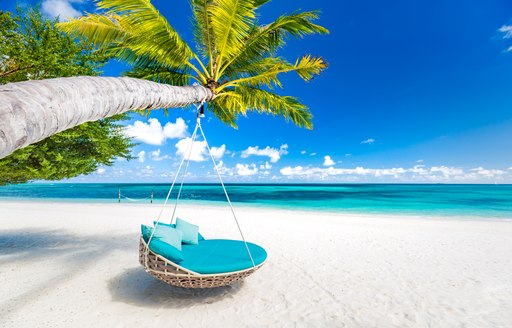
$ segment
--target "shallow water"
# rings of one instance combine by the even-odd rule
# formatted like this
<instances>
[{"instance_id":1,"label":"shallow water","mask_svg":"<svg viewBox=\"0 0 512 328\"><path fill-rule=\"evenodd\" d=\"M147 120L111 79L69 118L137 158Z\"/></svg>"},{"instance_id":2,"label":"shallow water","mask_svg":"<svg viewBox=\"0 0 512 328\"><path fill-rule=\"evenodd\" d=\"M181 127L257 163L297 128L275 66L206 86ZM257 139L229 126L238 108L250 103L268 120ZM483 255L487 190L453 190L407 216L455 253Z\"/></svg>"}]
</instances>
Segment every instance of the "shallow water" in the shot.
<instances>
[{"instance_id":1,"label":"shallow water","mask_svg":"<svg viewBox=\"0 0 512 328\"><path fill-rule=\"evenodd\" d=\"M426 215L480 216L512 219L512 185L462 185L434 184L278 184L253 185L245 184L228 184L227 187L231 200L239 206L243 205L278 208L336 212ZM0 187L0 200L28 200L74 202L99 202L106 203L117 202L119 189L121 191L121 202L149 203L152 192L155 204L163 202L170 188L170 184L105 184L33 183ZM187 184L183 188L180 198L186 202L198 202L221 206L226 200L222 189L219 185L209 184ZM174 188L171 199L176 197L178 188Z\"/></svg>"}]
</instances>

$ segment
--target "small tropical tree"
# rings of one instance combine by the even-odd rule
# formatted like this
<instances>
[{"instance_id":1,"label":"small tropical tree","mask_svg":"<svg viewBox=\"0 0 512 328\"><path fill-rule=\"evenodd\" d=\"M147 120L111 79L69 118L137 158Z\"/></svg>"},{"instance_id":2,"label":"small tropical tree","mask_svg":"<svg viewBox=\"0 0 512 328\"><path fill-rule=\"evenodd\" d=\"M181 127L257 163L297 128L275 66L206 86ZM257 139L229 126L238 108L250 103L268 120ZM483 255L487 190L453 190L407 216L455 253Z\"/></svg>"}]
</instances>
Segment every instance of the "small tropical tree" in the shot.
<instances>
[{"instance_id":1,"label":"small tropical tree","mask_svg":"<svg viewBox=\"0 0 512 328\"><path fill-rule=\"evenodd\" d=\"M55 27L56 21L45 18L36 7L18 7L15 13L0 11L0 84L57 77L80 75L97 75L101 73L99 69L106 63L108 58L94 49L89 42L77 42ZM119 122L125 118L125 113L83 124L53 135L41 141L18 150L7 157L0 159L0 185L8 183L18 183L34 180L59 180L93 172L100 165L111 165L116 157L130 158L131 140L124 135L122 127Z\"/></svg>"},{"instance_id":2,"label":"small tropical tree","mask_svg":"<svg viewBox=\"0 0 512 328\"><path fill-rule=\"evenodd\" d=\"M193 79L210 89L214 95L209 104L209 109L221 120L233 126L238 115L251 111L282 116L301 127L312 128L312 116L308 108L295 97L279 95L271 90L282 86L278 75L294 71L307 82L327 67L325 61L320 57L305 55L291 63L278 55L278 51L285 43L287 36L300 37L317 33L329 33L324 27L313 23L318 17L318 12L312 11L283 15L269 24L259 25L257 10L270 0L191 0L196 51L183 40L179 34L148 0L97 0L97 6L106 12L99 14L89 14L59 25L63 30L86 39L105 49L107 53L135 66L128 76L174 85L189 85Z\"/></svg>"}]
</instances>

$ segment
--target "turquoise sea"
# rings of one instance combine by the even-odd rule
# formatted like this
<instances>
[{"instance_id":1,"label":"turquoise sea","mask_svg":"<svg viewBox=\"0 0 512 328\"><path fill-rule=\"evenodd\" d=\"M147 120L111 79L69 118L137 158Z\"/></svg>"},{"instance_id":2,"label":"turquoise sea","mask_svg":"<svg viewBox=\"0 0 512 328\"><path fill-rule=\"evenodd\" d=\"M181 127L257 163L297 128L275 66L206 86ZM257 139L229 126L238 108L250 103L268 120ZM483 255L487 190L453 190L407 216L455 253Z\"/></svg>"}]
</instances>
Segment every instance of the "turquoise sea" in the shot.
<instances>
[{"instance_id":1,"label":"turquoise sea","mask_svg":"<svg viewBox=\"0 0 512 328\"><path fill-rule=\"evenodd\" d=\"M344 213L369 213L418 215L488 217L512 219L512 185L472 185L434 184L254 184L228 184L227 189L233 202L238 206L250 206ZM118 199L118 191L121 190L121 203L150 203L150 197L153 192L154 203L162 203L169 189L170 184L110 184L32 183L0 187L0 200L33 200L44 201L116 203ZM226 201L221 186L212 184L186 184L183 189L181 197L184 202L205 203L212 205L225 205ZM171 198L176 196L174 190Z\"/></svg>"}]
</instances>

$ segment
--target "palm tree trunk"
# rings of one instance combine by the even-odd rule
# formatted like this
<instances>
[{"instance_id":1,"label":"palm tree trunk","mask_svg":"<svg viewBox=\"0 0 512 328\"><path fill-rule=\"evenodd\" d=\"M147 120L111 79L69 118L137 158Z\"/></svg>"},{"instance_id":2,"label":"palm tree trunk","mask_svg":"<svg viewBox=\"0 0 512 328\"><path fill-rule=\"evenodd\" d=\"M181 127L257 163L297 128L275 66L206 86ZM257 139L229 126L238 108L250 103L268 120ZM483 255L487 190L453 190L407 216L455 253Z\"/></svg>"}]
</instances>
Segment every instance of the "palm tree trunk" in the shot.
<instances>
[{"instance_id":1,"label":"palm tree trunk","mask_svg":"<svg viewBox=\"0 0 512 328\"><path fill-rule=\"evenodd\" d=\"M83 76L11 83L0 86L0 159L6 156L18 149L39 141L59 132L89 121L93 121L132 110L183 107L198 102L211 100L213 95L210 90L201 86L172 86L138 79L123 77L89 77Z\"/></svg>"}]
</instances>

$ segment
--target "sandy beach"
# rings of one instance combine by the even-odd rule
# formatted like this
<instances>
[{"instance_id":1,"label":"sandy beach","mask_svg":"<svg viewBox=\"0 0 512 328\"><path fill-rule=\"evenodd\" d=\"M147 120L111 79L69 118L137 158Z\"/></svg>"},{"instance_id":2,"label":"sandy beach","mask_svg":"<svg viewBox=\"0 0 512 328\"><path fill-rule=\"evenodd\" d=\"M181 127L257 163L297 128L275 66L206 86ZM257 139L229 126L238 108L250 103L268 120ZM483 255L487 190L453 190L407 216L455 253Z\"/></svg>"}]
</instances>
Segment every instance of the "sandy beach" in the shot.
<instances>
[{"instance_id":1,"label":"sandy beach","mask_svg":"<svg viewBox=\"0 0 512 328\"><path fill-rule=\"evenodd\" d=\"M139 227L141 223L150 223L160 209L158 205L49 203L2 201L0 208L0 327L135 327L165 326L182 327L474 327L512 327L512 221L369 215L350 215L248 208L238 208L237 213L247 239L265 247L269 255L264 267L241 283L212 290L187 290L166 285L146 273L137 261ZM238 238L236 227L228 208L185 205L179 209L179 215L200 226L200 232L207 238Z\"/></svg>"}]
</instances>

